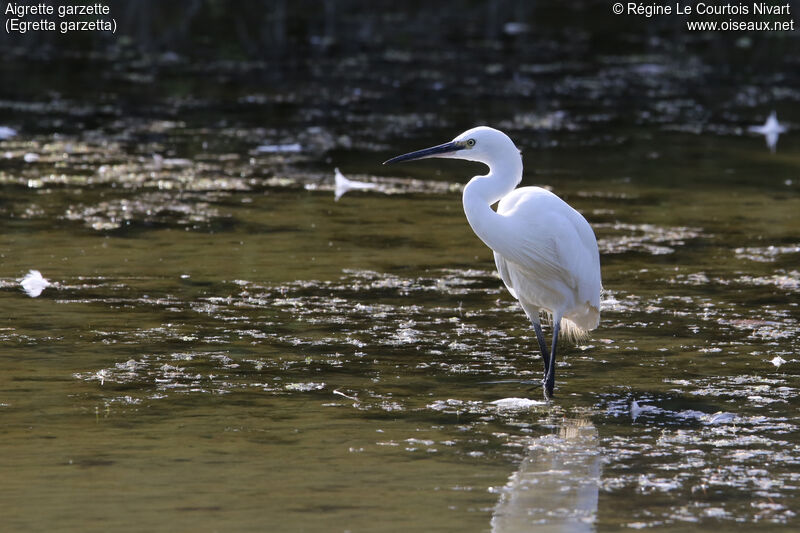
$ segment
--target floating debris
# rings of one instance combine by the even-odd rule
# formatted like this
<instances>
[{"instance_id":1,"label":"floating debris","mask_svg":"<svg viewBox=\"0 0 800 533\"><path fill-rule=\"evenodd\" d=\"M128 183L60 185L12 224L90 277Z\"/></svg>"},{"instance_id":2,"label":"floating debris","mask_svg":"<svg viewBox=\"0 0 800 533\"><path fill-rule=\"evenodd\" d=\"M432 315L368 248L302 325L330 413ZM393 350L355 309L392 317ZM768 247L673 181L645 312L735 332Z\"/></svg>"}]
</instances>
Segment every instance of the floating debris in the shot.
<instances>
[{"instance_id":1,"label":"floating debris","mask_svg":"<svg viewBox=\"0 0 800 533\"><path fill-rule=\"evenodd\" d=\"M688 409L680 411L673 411L650 405L641 405L635 400L631 402L630 411L631 416L634 421L644 413L656 415L679 421L698 421L709 425L730 423L738 420L739 416L733 413L720 411L710 414L698 410Z\"/></svg>"},{"instance_id":2,"label":"floating debris","mask_svg":"<svg viewBox=\"0 0 800 533\"><path fill-rule=\"evenodd\" d=\"M192 165L192 161L188 159L182 158L165 158L159 154L153 154L153 162L156 169L160 169L164 167L188 167Z\"/></svg>"},{"instance_id":3,"label":"floating debris","mask_svg":"<svg viewBox=\"0 0 800 533\"><path fill-rule=\"evenodd\" d=\"M293 143L289 144L269 144L261 145L256 148L256 152L261 153L298 153L302 151L302 146L298 143Z\"/></svg>"},{"instance_id":4,"label":"floating debris","mask_svg":"<svg viewBox=\"0 0 800 533\"><path fill-rule=\"evenodd\" d=\"M350 400L358 403L359 401L358 397L346 394L338 390L333 390L332 393L336 395L341 396Z\"/></svg>"},{"instance_id":5,"label":"floating debris","mask_svg":"<svg viewBox=\"0 0 800 533\"><path fill-rule=\"evenodd\" d=\"M495 406L500 410L522 410L529 409L536 406L547 405L548 402L541 400L536 400L525 398L511 397L497 400L490 402L491 404Z\"/></svg>"},{"instance_id":6,"label":"floating debris","mask_svg":"<svg viewBox=\"0 0 800 533\"><path fill-rule=\"evenodd\" d=\"M360 190L377 189L377 184L362 182L351 180L345 177L338 168L335 168L335 201L337 201L350 190Z\"/></svg>"},{"instance_id":7,"label":"floating debris","mask_svg":"<svg viewBox=\"0 0 800 533\"><path fill-rule=\"evenodd\" d=\"M755 133L761 134L765 136L766 143L771 152L775 154L779 135L786 132L788 128L780 124L777 119L777 115L775 111L772 111L764 124L760 126L752 126L748 127L748 131Z\"/></svg>"},{"instance_id":8,"label":"floating debris","mask_svg":"<svg viewBox=\"0 0 800 533\"><path fill-rule=\"evenodd\" d=\"M5 126L0 126L0 140L3 140L8 139L17 135L17 131L15 129Z\"/></svg>"},{"instance_id":9,"label":"floating debris","mask_svg":"<svg viewBox=\"0 0 800 533\"><path fill-rule=\"evenodd\" d=\"M788 362L780 356L776 356L768 362L772 363L776 368L780 368L780 366Z\"/></svg>"},{"instance_id":10,"label":"floating debris","mask_svg":"<svg viewBox=\"0 0 800 533\"><path fill-rule=\"evenodd\" d=\"M20 284L28 296L35 298L41 294L45 288L52 284L46 279L42 275L38 270L31 270L20 280Z\"/></svg>"},{"instance_id":11,"label":"floating debris","mask_svg":"<svg viewBox=\"0 0 800 533\"><path fill-rule=\"evenodd\" d=\"M726 412L719 411L711 415L705 415L700 417L701 421L707 424L722 424L734 422L739 418L734 413Z\"/></svg>"},{"instance_id":12,"label":"floating debris","mask_svg":"<svg viewBox=\"0 0 800 533\"><path fill-rule=\"evenodd\" d=\"M630 409L631 416L634 422L643 412L655 413L659 413L663 411L662 409L653 406L647 405L639 405L638 401L633 400L631 404Z\"/></svg>"}]
</instances>

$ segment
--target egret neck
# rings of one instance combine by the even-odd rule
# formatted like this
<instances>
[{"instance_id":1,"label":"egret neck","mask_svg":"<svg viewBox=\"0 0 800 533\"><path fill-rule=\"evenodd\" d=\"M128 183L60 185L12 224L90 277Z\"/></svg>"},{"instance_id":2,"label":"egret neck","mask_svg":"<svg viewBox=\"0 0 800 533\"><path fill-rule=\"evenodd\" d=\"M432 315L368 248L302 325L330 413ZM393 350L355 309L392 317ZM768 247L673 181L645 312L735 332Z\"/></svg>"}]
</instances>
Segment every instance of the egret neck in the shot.
<instances>
[{"instance_id":1,"label":"egret neck","mask_svg":"<svg viewBox=\"0 0 800 533\"><path fill-rule=\"evenodd\" d=\"M491 207L496 203L514 190L521 180L523 167L521 155L515 147L509 154L500 154L490 160L481 161L489 166L489 174L473 177L467 184L464 189L462 198L464 210L468 221L474 232L488 247L500 253L504 253L509 244L505 217L495 212Z\"/></svg>"},{"instance_id":2,"label":"egret neck","mask_svg":"<svg viewBox=\"0 0 800 533\"><path fill-rule=\"evenodd\" d=\"M599 301L602 288L598 249L593 230L583 216L553 194L535 186L516 189L522 178L522 161L520 153L510 138L501 131L483 125L463 132L447 143L397 156L386 161L390 163L430 158L450 158L481 162L489 167L488 175L473 177L464 189L462 201L468 222L478 237L493 251L498 273L513 297L519 301L534 326L544 365L543 387L546 399L552 397L555 384L555 365L559 332L563 325L566 331L578 335L597 327L599 320ZM551 315L553 321L552 348L548 351L541 328L539 312ZM498 202L498 211L491 209Z\"/></svg>"}]
</instances>

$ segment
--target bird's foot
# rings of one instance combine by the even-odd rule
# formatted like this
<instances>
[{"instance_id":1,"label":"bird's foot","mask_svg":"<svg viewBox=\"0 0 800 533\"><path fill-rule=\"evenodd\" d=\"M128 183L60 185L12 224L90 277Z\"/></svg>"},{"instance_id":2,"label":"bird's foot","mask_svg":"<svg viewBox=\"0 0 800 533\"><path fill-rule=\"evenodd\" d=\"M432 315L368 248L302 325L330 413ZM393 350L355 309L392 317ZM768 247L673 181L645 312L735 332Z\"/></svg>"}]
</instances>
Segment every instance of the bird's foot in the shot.
<instances>
[{"instance_id":1,"label":"bird's foot","mask_svg":"<svg viewBox=\"0 0 800 533\"><path fill-rule=\"evenodd\" d=\"M554 395L554 385L555 383L554 374L547 375L542 381L544 396L546 400L551 400Z\"/></svg>"},{"instance_id":2,"label":"bird's foot","mask_svg":"<svg viewBox=\"0 0 800 533\"><path fill-rule=\"evenodd\" d=\"M552 387L548 388L548 381L546 373L538 383L541 384L545 399L550 400L552 396ZM531 383L536 383L536 380L531 380Z\"/></svg>"}]
</instances>

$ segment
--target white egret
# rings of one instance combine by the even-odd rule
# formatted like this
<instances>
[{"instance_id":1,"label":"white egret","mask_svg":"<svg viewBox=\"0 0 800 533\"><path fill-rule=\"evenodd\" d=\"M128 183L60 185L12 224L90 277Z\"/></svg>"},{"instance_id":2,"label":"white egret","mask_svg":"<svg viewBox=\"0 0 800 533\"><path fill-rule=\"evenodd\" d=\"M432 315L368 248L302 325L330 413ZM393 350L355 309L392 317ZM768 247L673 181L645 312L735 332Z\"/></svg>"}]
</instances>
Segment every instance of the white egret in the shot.
<instances>
[{"instance_id":1,"label":"white egret","mask_svg":"<svg viewBox=\"0 0 800 533\"><path fill-rule=\"evenodd\" d=\"M544 364L543 386L546 398L553 397L556 354L559 331L572 340L599 326L601 278L598 247L593 230L582 215L553 193L538 187L515 188L521 182L523 169L521 153L507 135L493 128L477 127L464 132L450 142L389 159L384 164L432 157L461 159L483 163L489 167L489 174L473 177L463 190L463 206L468 222L478 237L493 251L498 272L512 296L517 299L533 325ZM549 352L541 327L540 313L551 316L553 326L552 348ZM499 201L496 212L490 207Z\"/></svg>"}]
</instances>

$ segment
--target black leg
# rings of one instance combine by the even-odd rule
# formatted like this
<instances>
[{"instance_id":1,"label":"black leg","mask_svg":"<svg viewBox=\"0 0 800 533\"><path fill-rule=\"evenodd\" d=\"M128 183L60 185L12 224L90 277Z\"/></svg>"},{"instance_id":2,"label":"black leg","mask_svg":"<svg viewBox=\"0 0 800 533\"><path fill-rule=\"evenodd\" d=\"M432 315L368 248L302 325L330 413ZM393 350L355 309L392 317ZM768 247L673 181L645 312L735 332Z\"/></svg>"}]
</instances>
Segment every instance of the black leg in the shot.
<instances>
[{"instance_id":1,"label":"black leg","mask_svg":"<svg viewBox=\"0 0 800 533\"><path fill-rule=\"evenodd\" d=\"M550 357L545 339L542 330L541 326L538 320L532 322L540 349L541 355L543 360L544 370L544 377L547 374L549 366L549 361Z\"/></svg>"},{"instance_id":2,"label":"black leg","mask_svg":"<svg viewBox=\"0 0 800 533\"><path fill-rule=\"evenodd\" d=\"M552 343L552 347L549 360L548 368L545 379L544 388L544 392L547 399L552 398L553 396L555 380L555 365L557 344L560 326L560 319L554 316L554 322Z\"/></svg>"}]
</instances>

